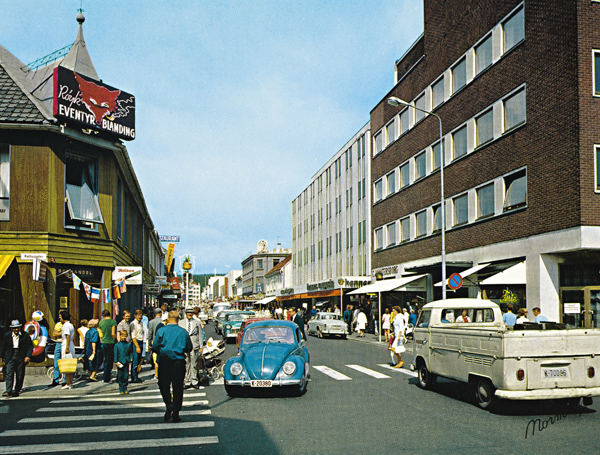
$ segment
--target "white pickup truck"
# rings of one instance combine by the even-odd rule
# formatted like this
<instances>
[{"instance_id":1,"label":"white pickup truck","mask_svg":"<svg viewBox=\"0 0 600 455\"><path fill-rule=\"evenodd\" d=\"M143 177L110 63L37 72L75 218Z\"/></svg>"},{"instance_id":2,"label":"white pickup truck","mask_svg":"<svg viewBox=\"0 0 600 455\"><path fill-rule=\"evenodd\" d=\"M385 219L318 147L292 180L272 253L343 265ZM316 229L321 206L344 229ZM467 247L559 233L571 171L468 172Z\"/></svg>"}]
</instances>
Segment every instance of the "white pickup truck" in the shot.
<instances>
[{"instance_id":1,"label":"white pickup truck","mask_svg":"<svg viewBox=\"0 0 600 455\"><path fill-rule=\"evenodd\" d=\"M435 382L438 375L475 385L476 403L482 408L488 408L496 398L517 400L565 399L569 402L578 402L584 396L584 404L591 404L591 397L600 395L600 365L600 329L566 329L559 323L518 324L512 329L504 324L500 308L492 301L472 299L452 299L429 303L423 307L414 330L413 363L412 368L418 373L419 387L430 388ZM461 315L466 315L467 322L463 322Z\"/></svg>"}]
</instances>

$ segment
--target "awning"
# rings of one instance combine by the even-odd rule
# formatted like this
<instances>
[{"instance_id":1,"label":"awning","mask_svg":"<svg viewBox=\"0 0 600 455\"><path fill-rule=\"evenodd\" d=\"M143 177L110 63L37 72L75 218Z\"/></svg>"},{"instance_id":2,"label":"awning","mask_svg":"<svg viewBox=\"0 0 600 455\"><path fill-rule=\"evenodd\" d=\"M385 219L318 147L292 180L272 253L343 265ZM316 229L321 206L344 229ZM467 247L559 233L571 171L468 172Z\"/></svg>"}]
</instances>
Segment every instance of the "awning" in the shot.
<instances>
[{"instance_id":1,"label":"awning","mask_svg":"<svg viewBox=\"0 0 600 455\"><path fill-rule=\"evenodd\" d=\"M490 265L489 263L483 263L485 264L480 264L463 271L464 272L459 272L459 275L464 279L473 274ZM439 287L443 285L441 281L437 283L434 285Z\"/></svg>"},{"instance_id":2,"label":"awning","mask_svg":"<svg viewBox=\"0 0 600 455\"><path fill-rule=\"evenodd\" d=\"M349 295L358 294L362 294L383 292L387 292L399 289L414 281L426 276L426 274L419 275L411 276L408 277L384 280L378 281L374 283L360 288L355 290L348 293Z\"/></svg>"},{"instance_id":3,"label":"awning","mask_svg":"<svg viewBox=\"0 0 600 455\"><path fill-rule=\"evenodd\" d=\"M526 285L526 269L525 262L521 262L503 271L484 280L479 284L483 285Z\"/></svg>"},{"instance_id":4,"label":"awning","mask_svg":"<svg viewBox=\"0 0 600 455\"><path fill-rule=\"evenodd\" d=\"M275 296L272 297L267 297L262 299L255 302L254 305L260 305L267 304L277 299L276 298Z\"/></svg>"},{"instance_id":5,"label":"awning","mask_svg":"<svg viewBox=\"0 0 600 455\"><path fill-rule=\"evenodd\" d=\"M3 277L15 258L15 256L11 255L0 255L0 278L2 278Z\"/></svg>"}]
</instances>

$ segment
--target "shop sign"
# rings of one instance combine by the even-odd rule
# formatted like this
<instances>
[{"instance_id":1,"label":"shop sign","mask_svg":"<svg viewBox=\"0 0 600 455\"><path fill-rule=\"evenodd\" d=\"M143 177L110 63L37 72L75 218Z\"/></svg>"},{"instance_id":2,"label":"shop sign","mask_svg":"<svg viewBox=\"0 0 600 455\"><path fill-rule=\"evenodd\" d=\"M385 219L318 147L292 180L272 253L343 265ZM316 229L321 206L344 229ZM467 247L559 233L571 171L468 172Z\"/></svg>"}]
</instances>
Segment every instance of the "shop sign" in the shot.
<instances>
[{"instance_id":1,"label":"shop sign","mask_svg":"<svg viewBox=\"0 0 600 455\"><path fill-rule=\"evenodd\" d=\"M35 259L42 261L47 261L47 254L45 253L21 253L20 257L22 261L31 261Z\"/></svg>"},{"instance_id":2,"label":"shop sign","mask_svg":"<svg viewBox=\"0 0 600 455\"><path fill-rule=\"evenodd\" d=\"M133 140L135 136L135 99L132 95L77 73L61 66L57 66L54 70L54 81L53 114L57 119L88 129L105 132L124 140Z\"/></svg>"},{"instance_id":3,"label":"shop sign","mask_svg":"<svg viewBox=\"0 0 600 455\"><path fill-rule=\"evenodd\" d=\"M173 294L165 294L161 297L164 299L178 299L178 296L177 296Z\"/></svg>"},{"instance_id":4,"label":"shop sign","mask_svg":"<svg viewBox=\"0 0 600 455\"><path fill-rule=\"evenodd\" d=\"M56 274L57 276L71 272L75 274L81 278L96 279L100 279L101 273L95 269L91 267L77 266L56 266Z\"/></svg>"},{"instance_id":5,"label":"shop sign","mask_svg":"<svg viewBox=\"0 0 600 455\"><path fill-rule=\"evenodd\" d=\"M581 304L579 303L564 303L563 306L563 313L566 314L580 314L581 312Z\"/></svg>"},{"instance_id":6,"label":"shop sign","mask_svg":"<svg viewBox=\"0 0 600 455\"><path fill-rule=\"evenodd\" d=\"M307 291L312 291L325 290L332 289L336 286L332 279L328 281L319 283L311 284L307 284L306 287Z\"/></svg>"},{"instance_id":7,"label":"shop sign","mask_svg":"<svg viewBox=\"0 0 600 455\"><path fill-rule=\"evenodd\" d=\"M287 288L280 290L280 295L292 295L294 292L294 288Z\"/></svg>"},{"instance_id":8,"label":"shop sign","mask_svg":"<svg viewBox=\"0 0 600 455\"><path fill-rule=\"evenodd\" d=\"M116 281L122 278L127 277L125 281L127 285L142 285L142 267L132 267L122 266L120 267L115 267L115 268L112 274L112 280Z\"/></svg>"},{"instance_id":9,"label":"shop sign","mask_svg":"<svg viewBox=\"0 0 600 455\"><path fill-rule=\"evenodd\" d=\"M357 280L351 280L340 278L338 281L339 285L342 286L350 288L359 288L367 285L372 284L372 283L371 279Z\"/></svg>"},{"instance_id":10,"label":"shop sign","mask_svg":"<svg viewBox=\"0 0 600 455\"><path fill-rule=\"evenodd\" d=\"M0 221L9 221L9 199L7 198L0 198Z\"/></svg>"},{"instance_id":11,"label":"shop sign","mask_svg":"<svg viewBox=\"0 0 600 455\"><path fill-rule=\"evenodd\" d=\"M166 267L167 273L171 270L171 266L173 259L175 244L173 243L169 243L168 246L166 258Z\"/></svg>"},{"instance_id":12,"label":"shop sign","mask_svg":"<svg viewBox=\"0 0 600 455\"><path fill-rule=\"evenodd\" d=\"M165 243L172 242L176 243L180 242L180 236L170 235L159 235L159 241Z\"/></svg>"},{"instance_id":13,"label":"shop sign","mask_svg":"<svg viewBox=\"0 0 600 455\"><path fill-rule=\"evenodd\" d=\"M398 265L393 265L395 266L389 266L376 269L373 270L373 275L374 277L376 273L380 273L384 276L382 277L391 276L396 276L398 273L398 269L399 271Z\"/></svg>"},{"instance_id":14,"label":"shop sign","mask_svg":"<svg viewBox=\"0 0 600 455\"><path fill-rule=\"evenodd\" d=\"M167 277L165 276L156 276L155 275L154 280L155 283L160 285L167 284Z\"/></svg>"}]
</instances>

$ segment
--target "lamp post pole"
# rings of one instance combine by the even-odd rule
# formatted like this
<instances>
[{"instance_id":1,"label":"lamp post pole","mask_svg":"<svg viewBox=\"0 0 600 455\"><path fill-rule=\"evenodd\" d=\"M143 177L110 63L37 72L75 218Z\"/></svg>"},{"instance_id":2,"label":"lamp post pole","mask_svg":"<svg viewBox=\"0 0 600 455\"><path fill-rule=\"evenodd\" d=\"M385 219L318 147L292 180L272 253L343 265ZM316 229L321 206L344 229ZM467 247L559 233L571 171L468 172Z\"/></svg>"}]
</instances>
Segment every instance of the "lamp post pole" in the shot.
<instances>
[{"instance_id":1,"label":"lamp post pole","mask_svg":"<svg viewBox=\"0 0 600 455\"><path fill-rule=\"evenodd\" d=\"M423 110L396 97L389 97L387 103L393 106L406 106L435 117L439 123L440 162L440 177L441 195L440 199L441 221L441 251L442 273L442 300L446 300L446 248L445 244L446 218L445 207L444 184L445 149L443 140L442 121L438 115L430 111Z\"/></svg>"}]
</instances>

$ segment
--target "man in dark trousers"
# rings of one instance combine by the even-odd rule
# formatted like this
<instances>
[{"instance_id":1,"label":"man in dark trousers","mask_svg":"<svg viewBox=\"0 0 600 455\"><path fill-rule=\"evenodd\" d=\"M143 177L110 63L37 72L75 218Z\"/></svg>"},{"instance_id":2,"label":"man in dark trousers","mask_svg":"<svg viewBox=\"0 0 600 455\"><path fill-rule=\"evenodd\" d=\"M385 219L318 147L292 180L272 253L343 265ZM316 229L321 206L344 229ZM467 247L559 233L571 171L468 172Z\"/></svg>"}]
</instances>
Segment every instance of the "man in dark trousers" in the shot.
<instances>
[{"instance_id":1,"label":"man in dark trousers","mask_svg":"<svg viewBox=\"0 0 600 455\"><path fill-rule=\"evenodd\" d=\"M33 345L30 336L21 330L22 324L17 320L13 320L10 326L12 330L4 335L3 340L3 345L0 349L0 364L4 359L6 366L6 390L2 395L6 397L18 397L24 383L25 367L29 362L33 352ZM14 383L14 392L13 389L13 381L16 375L16 380Z\"/></svg>"},{"instance_id":2,"label":"man in dark trousers","mask_svg":"<svg viewBox=\"0 0 600 455\"><path fill-rule=\"evenodd\" d=\"M184 382L186 370L186 355L192 351L193 347L188 331L178 325L179 315L178 311L170 311L167 318L167 325L158 329L152 344L152 351L158 355L158 384L166 409L164 418L165 423L171 420L176 423L181 421L180 413L182 406L184 390ZM173 393L171 397L171 384Z\"/></svg>"},{"instance_id":3,"label":"man in dark trousers","mask_svg":"<svg viewBox=\"0 0 600 455\"><path fill-rule=\"evenodd\" d=\"M298 326L302 335L304 340L308 339L307 338L304 329L304 322L303 318L299 315L296 308L295 307L291 307L288 311L290 311L292 316L292 322L296 323Z\"/></svg>"}]
</instances>

